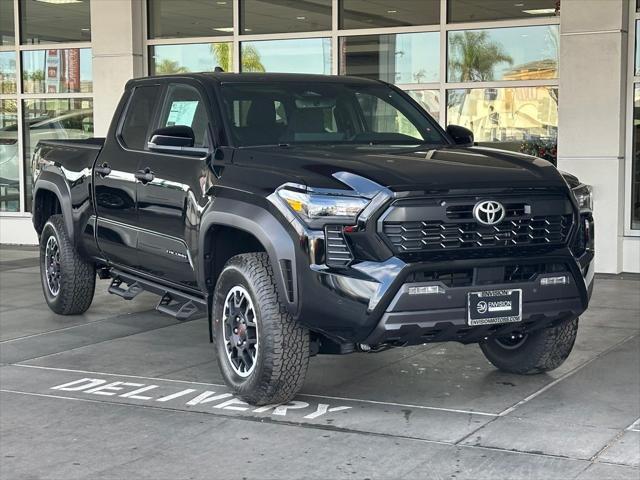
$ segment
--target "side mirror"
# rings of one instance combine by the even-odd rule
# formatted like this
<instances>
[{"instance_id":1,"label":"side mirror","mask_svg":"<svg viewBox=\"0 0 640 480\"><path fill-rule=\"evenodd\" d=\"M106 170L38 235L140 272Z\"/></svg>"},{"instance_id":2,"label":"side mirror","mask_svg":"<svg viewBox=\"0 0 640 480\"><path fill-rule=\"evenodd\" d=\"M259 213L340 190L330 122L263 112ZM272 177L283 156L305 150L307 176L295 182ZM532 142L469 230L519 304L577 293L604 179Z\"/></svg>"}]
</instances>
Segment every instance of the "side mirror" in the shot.
<instances>
[{"instance_id":1,"label":"side mirror","mask_svg":"<svg viewBox=\"0 0 640 480\"><path fill-rule=\"evenodd\" d=\"M206 155L210 152L205 148L198 148L194 147L195 139L195 135L191 127L179 125L158 128L151 135L148 145L150 151L173 154L195 156L201 157Z\"/></svg>"},{"instance_id":2,"label":"side mirror","mask_svg":"<svg viewBox=\"0 0 640 480\"><path fill-rule=\"evenodd\" d=\"M447 125L446 131L453 140L456 145L465 146L474 146L474 135L472 131L464 127L456 125Z\"/></svg>"}]
</instances>

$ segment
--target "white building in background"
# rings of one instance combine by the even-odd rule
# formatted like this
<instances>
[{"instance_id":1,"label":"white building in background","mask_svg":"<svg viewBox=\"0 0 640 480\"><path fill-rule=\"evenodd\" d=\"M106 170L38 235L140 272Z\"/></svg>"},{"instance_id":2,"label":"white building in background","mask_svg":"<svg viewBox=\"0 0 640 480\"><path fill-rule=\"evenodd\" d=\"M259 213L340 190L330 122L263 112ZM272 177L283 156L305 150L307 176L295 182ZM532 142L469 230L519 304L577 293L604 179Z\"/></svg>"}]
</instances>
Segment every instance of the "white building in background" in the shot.
<instances>
[{"instance_id":1,"label":"white building in background","mask_svg":"<svg viewBox=\"0 0 640 480\"><path fill-rule=\"evenodd\" d=\"M362 75L393 82L411 93L441 124L456 123L473 129L479 143L544 156L594 187L596 222L597 269L601 272L640 272L640 59L635 47L640 14L635 0L267 0L33 0L0 0L0 243L33 244L37 241L30 219L30 154L40 138L78 138L105 135L124 84L129 78L152 74L212 70L217 64L229 71L276 71Z\"/></svg>"}]
</instances>

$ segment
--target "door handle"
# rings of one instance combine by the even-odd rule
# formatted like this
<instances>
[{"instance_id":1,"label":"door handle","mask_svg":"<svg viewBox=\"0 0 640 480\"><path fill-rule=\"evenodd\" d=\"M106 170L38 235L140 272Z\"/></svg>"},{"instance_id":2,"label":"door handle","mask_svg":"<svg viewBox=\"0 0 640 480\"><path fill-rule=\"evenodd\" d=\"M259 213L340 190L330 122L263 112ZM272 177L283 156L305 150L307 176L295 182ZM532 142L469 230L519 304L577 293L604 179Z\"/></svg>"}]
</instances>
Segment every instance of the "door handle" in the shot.
<instances>
[{"instance_id":1,"label":"door handle","mask_svg":"<svg viewBox=\"0 0 640 480\"><path fill-rule=\"evenodd\" d=\"M102 165L94 167L94 172L104 178L104 177L108 176L111 172L112 171L108 164L109 163L104 162Z\"/></svg>"},{"instance_id":2,"label":"door handle","mask_svg":"<svg viewBox=\"0 0 640 480\"><path fill-rule=\"evenodd\" d=\"M154 174L148 166L146 169L140 170L134 174L135 178L141 182L141 183L146 184L154 180L155 176Z\"/></svg>"}]
</instances>

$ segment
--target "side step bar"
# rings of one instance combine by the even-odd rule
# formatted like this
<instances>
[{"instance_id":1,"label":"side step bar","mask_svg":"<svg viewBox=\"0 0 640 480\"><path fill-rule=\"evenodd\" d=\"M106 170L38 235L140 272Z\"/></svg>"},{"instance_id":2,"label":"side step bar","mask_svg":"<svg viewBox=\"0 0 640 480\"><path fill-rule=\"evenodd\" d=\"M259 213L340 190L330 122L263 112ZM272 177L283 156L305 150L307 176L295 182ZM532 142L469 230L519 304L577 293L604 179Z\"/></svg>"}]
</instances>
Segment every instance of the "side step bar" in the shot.
<instances>
[{"instance_id":1,"label":"side step bar","mask_svg":"<svg viewBox=\"0 0 640 480\"><path fill-rule=\"evenodd\" d=\"M187 294L171 288L113 268L110 273L112 278L111 284L108 289L109 293L117 295L127 300L133 299L143 291L153 293L161 297L156 307L157 310L170 315L181 321L187 320L193 317L198 317L206 315L207 311L207 303L206 299Z\"/></svg>"}]
</instances>

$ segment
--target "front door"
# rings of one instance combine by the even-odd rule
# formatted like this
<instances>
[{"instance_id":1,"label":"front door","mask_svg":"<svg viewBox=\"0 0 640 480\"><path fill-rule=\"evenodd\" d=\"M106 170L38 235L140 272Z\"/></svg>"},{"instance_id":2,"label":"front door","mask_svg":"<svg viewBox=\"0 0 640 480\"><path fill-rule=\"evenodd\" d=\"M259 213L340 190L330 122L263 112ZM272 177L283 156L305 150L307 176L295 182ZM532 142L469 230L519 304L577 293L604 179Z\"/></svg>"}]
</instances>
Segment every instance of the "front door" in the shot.
<instances>
[{"instance_id":1,"label":"front door","mask_svg":"<svg viewBox=\"0 0 640 480\"><path fill-rule=\"evenodd\" d=\"M197 288L196 277L192 256L196 249L200 214L208 200L207 191L212 175L205 159L186 155L154 152L144 157L140 170L150 173L150 181L138 184L139 235L138 250L144 261L141 267L149 274L192 288ZM194 147L210 149L211 137L209 104L204 102L205 94L194 85L182 83L168 85L158 118L157 128L179 125L189 126L193 129L195 137Z\"/></svg>"},{"instance_id":2,"label":"front door","mask_svg":"<svg viewBox=\"0 0 640 480\"><path fill-rule=\"evenodd\" d=\"M140 261L136 252L138 237L137 182L136 174L142 157L149 154L145 152L149 129L152 124L161 93L161 85L147 85L134 88L128 103L120 131L116 138L106 142L95 167L95 196L97 216L97 234L98 244L107 260L113 263L139 268Z\"/></svg>"}]
</instances>

